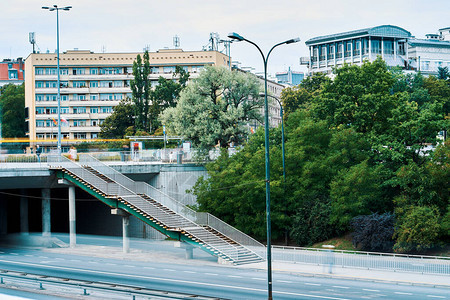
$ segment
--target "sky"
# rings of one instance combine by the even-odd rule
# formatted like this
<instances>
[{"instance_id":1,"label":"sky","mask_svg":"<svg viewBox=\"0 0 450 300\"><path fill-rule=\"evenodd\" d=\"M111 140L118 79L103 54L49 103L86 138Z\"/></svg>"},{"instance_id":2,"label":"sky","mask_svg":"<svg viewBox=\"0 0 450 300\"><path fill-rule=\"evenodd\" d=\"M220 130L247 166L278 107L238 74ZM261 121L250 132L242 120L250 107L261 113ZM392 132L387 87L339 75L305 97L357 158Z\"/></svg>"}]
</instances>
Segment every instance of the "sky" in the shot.
<instances>
[{"instance_id":1,"label":"sky","mask_svg":"<svg viewBox=\"0 0 450 300\"><path fill-rule=\"evenodd\" d=\"M206 1L196 0L55 0L0 0L0 60L7 58L27 57L32 51L32 47L28 40L28 32L35 32L37 45L41 52L54 52L56 48L56 13L41 9L42 6L72 6L71 11L60 11L60 51L76 48L96 52L139 52L148 45L152 52L166 47L173 48L173 38L176 34L180 39L180 48L189 51L200 50L209 43L210 32L217 32L223 40L231 32L236 32L259 45L265 54L275 44L298 36L302 40L297 44L283 45L273 51L268 62L268 72L272 74L290 69L297 71L306 71L305 67L299 65L299 58L308 56L308 49L304 42L313 37L382 25L395 25L410 31L416 38L425 38L425 34L436 33L441 28L450 27L450 0L378 0L374 1L358 0L277 0L232 0L224 1L210 0ZM241 66L250 67L260 73L263 69L262 57L253 45L243 42L236 42L231 45L232 60L241 62Z\"/></svg>"}]
</instances>

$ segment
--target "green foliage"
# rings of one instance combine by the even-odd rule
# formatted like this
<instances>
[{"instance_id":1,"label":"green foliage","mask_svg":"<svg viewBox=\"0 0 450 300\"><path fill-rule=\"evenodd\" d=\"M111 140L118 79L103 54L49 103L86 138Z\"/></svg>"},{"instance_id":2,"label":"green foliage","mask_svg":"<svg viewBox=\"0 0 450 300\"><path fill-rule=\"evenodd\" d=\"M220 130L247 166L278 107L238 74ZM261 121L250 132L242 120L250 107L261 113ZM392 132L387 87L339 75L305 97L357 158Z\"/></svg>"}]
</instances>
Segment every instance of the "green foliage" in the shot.
<instances>
[{"instance_id":1,"label":"green foliage","mask_svg":"<svg viewBox=\"0 0 450 300\"><path fill-rule=\"evenodd\" d=\"M354 217L351 222L351 225L353 229L353 245L365 251L374 251L391 252L394 244L393 238L395 218L393 214L389 213L381 214L381 215L377 213L369 215L362 215Z\"/></svg>"},{"instance_id":2,"label":"green foliage","mask_svg":"<svg viewBox=\"0 0 450 300\"><path fill-rule=\"evenodd\" d=\"M398 221L394 236L397 239L393 249L397 252L407 252L416 251L420 252L437 246L439 233L441 229L439 222L440 220L437 208L428 206L409 206L402 209L400 214L398 214Z\"/></svg>"},{"instance_id":3,"label":"green foliage","mask_svg":"<svg viewBox=\"0 0 450 300\"><path fill-rule=\"evenodd\" d=\"M25 103L24 84L18 86L11 84L3 86L0 92L0 97L2 136L4 138L25 137L25 115L24 113Z\"/></svg>"},{"instance_id":4,"label":"green foliage","mask_svg":"<svg viewBox=\"0 0 450 300\"><path fill-rule=\"evenodd\" d=\"M117 138L122 138L128 135L133 135L133 130L130 130L134 124L134 112L135 114L134 106L128 98L121 101L118 105L114 107L114 112L109 116L105 120L100 126L101 129L100 136L102 138L112 139Z\"/></svg>"},{"instance_id":5,"label":"green foliage","mask_svg":"<svg viewBox=\"0 0 450 300\"><path fill-rule=\"evenodd\" d=\"M258 96L260 86L257 78L253 75L235 71L232 72L222 67L206 67L199 77L191 82L181 93L176 107L166 109L161 116L161 122L166 125L171 132L181 135L186 139L191 141L195 147L206 151L217 145L221 147L227 147L231 142L238 146L245 140L248 134L247 121L261 118L257 112L262 100Z\"/></svg>"},{"instance_id":6,"label":"green foliage","mask_svg":"<svg viewBox=\"0 0 450 300\"><path fill-rule=\"evenodd\" d=\"M392 227L389 223L394 212L396 216L395 235L396 251L423 251L449 239L449 142L444 143L431 153L423 153L424 146L438 144L437 133L449 129L448 111L450 92L447 81L431 77L425 78L420 74L406 75L395 69L390 71L380 58L373 63L367 62L360 67L347 65L335 70L335 80L330 80L322 75L305 80L300 86L283 91L282 99L287 113L285 125L286 153L286 184L284 184L281 158L280 129L270 130L272 236L279 241L287 231L298 245L309 245L321 239L325 239L351 229L351 220L360 215L360 229L365 228L358 242L366 249L388 249ZM261 240L265 239L264 134L260 129L237 154L231 157L225 155L208 165L208 178L200 179L193 191L197 195L200 210L209 211L245 232ZM226 71L218 71L199 81L193 90L186 89L185 103L180 106L189 114L171 114L169 119L185 120L181 127L191 132L206 145L216 144L222 139L210 132L222 130L218 106L227 98L222 87L215 78Z\"/></svg>"},{"instance_id":7,"label":"green foliage","mask_svg":"<svg viewBox=\"0 0 450 300\"><path fill-rule=\"evenodd\" d=\"M443 80L448 80L446 79L450 78L450 72L448 68L449 67L438 67L438 73L437 78Z\"/></svg>"},{"instance_id":8,"label":"green foliage","mask_svg":"<svg viewBox=\"0 0 450 300\"><path fill-rule=\"evenodd\" d=\"M150 72L149 55L147 50L143 56L143 62L140 54L138 54L135 62L133 62L133 73L134 79L130 83L132 94L132 100L134 104L135 114L135 126L136 130L151 131L151 125L149 121L149 105L151 89L150 79L149 76Z\"/></svg>"}]
</instances>

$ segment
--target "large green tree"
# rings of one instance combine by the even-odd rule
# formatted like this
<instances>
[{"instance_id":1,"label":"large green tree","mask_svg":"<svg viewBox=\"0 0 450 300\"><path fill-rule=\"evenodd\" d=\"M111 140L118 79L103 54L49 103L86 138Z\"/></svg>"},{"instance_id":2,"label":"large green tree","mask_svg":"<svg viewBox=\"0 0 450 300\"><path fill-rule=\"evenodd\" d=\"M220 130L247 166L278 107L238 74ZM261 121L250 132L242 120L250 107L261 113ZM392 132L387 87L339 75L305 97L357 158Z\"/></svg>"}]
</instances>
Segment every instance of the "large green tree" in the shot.
<instances>
[{"instance_id":1,"label":"large green tree","mask_svg":"<svg viewBox=\"0 0 450 300\"><path fill-rule=\"evenodd\" d=\"M215 146L226 147L231 143L240 144L246 139L248 133L247 122L256 119L260 119L259 110L263 102L258 95L260 85L255 75L234 71L230 71L223 67L207 67L201 72L199 77L195 79L182 91L176 107L166 109L161 118L162 123L169 127L171 131L191 141L193 145L201 150L209 150Z\"/></svg>"},{"instance_id":2,"label":"large green tree","mask_svg":"<svg viewBox=\"0 0 450 300\"><path fill-rule=\"evenodd\" d=\"M100 137L113 139L114 138L123 138L126 133L127 129L134 126L135 112L133 105L130 99L128 98L121 101L118 105L114 107L114 110L112 114L106 118L104 122L100 126L101 130Z\"/></svg>"},{"instance_id":3,"label":"large green tree","mask_svg":"<svg viewBox=\"0 0 450 300\"><path fill-rule=\"evenodd\" d=\"M137 56L136 61L133 62L133 73L134 79L130 83L132 94L132 100L134 104L135 114L135 126L136 130L151 131L151 125L149 121L149 112L151 87L149 75L150 71L149 54L147 50L143 56L143 60L139 53Z\"/></svg>"},{"instance_id":4,"label":"large green tree","mask_svg":"<svg viewBox=\"0 0 450 300\"><path fill-rule=\"evenodd\" d=\"M24 137L25 135L25 115L24 111L25 103L24 84L18 86L13 84L9 84L1 88L0 95L0 99L2 135L3 138Z\"/></svg>"}]
</instances>

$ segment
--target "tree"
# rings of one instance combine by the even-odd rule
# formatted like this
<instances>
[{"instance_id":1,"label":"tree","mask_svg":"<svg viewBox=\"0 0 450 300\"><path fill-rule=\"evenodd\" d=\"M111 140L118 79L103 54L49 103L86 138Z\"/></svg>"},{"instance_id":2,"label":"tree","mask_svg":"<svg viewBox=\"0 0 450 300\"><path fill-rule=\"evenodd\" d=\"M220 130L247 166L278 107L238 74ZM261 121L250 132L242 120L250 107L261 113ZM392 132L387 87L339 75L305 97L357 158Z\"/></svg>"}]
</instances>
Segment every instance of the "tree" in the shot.
<instances>
[{"instance_id":1,"label":"tree","mask_svg":"<svg viewBox=\"0 0 450 300\"><path fill-rule=\"evenodd\" d=\"M104 122L100 126L101 130L100 135L101 138L111 138L109 139L118 138L123 138L126 133L127 129L134 125L134 116L135 110L131 101L128 97L120 102L117 106L115 106L112 114L106 118Z\"/></svg>"},{"instance_id":2,"label":"tree","mask_svg":"<svg viewBox=\"0 0 450 300\"><path fill-rule=\"evenodd\" d=\"M8 84L1 88L0 95L1 118L2 134L2 138L25 137L25 112L24 114L25 103L24 84L18 86L12 84Z\"/></svg>"},{"instance_id":3,"label":"tree","mask_svg":"<svg viewBox=\"0 0 450 300\"><path fill-rule=\"evenodd\" d=\"M450 73L448 67L438 67L438 73L437 78L443 80L448 80L446 79L450 78Z\"/></svg>"},{"instance_id":4,"label":"tree","mask_svg":"<svg viewBox=\"0 0 450 300\"><path fill-rule=\"evenodd\" d=\"M132 101L134 102L135 116L135 126L137 130L151 131L152 127L149 121L149 106L151 87L149 75L150 73L149 55L147 50L143 56L143 63L140 54L137 55L136 61L133 62L133 73L134 79L130 83L132 94Z\"/></svg>"},{"instance_id":5,"label":"tree","mask_svg":"<svg viewBox=\"0 0 450 300\"><path fill-rule=\"evenodd\" d=\"M155 88L152 94L152 102L150 106L150 112L149 110L151 124L154 129L160 126L158 118L162 111L170 107L175 107L178 101L179 96L181 91L185 88L190 75L186 70L177 65L172 79L167 79L161 76L160 76L158 80L158 84ZM173 80L178 76L178 81Z\"/></svg>"},{"instance_id":6,"label":"tree","mask_svg":"<svg viewBox=\"0 0 450 300\"><path fill-rule=\"evenodd\" d=\"M206 151L217 145L221 147L227 147L232 143L239 145L246 139L248 132L246 125L248 121L260 118L258 110L262 104L262 100L258 95L260 85L255 75L234 71L230 71L223 67L206 67L196 79L182 91L176 107L166 109L160 119L172 131L191 141L196 148Z\"/></svg>"},{"instance_id":7,"label":"tree","mask_svg":"<svg viewBox=\"0 0 450 300\"><path fill-rule=\"evenodd\" d=\"M353 245L365 251L376 251L391 252L394 244L393 236L395 219L393 213L387 213L381 214L376 213L369 215L362 215L354 217L351 222L351 225L353 229Z\"/></svg>"}]
</instances>

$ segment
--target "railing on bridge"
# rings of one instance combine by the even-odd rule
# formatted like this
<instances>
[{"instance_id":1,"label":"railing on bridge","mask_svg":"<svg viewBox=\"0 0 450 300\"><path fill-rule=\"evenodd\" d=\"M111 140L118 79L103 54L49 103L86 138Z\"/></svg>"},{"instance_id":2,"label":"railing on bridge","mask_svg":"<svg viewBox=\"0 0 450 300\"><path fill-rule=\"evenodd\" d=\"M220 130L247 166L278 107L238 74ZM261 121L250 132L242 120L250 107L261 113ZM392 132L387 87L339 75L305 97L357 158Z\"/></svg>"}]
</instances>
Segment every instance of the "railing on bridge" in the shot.
<instances>
[{"instance_id":1,"label":"railing on bridge","mask_svg":"<svg viewBox=\"0 0 450 300\"><path fill-rule=\"evenodd\" d=\"M332 250L332 265L345 268L359 268L379 270L384 270L408 272L413 272L425 274L431 274L450 275L450 257L427 256L415 255L354 251L336 250ZM274 261L280 261L294 263L303 263L321 265L326 265L330 263L330 251L325 249L277 246L273 246L272 257Z\"/></svg>"}]
</instances>

